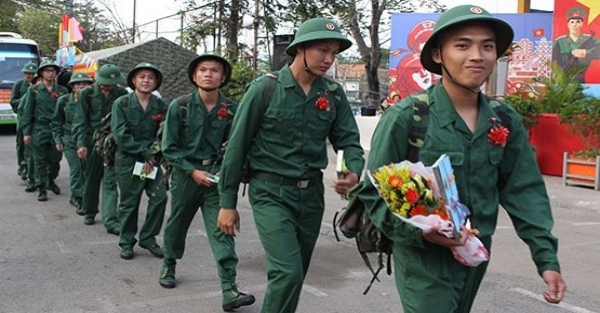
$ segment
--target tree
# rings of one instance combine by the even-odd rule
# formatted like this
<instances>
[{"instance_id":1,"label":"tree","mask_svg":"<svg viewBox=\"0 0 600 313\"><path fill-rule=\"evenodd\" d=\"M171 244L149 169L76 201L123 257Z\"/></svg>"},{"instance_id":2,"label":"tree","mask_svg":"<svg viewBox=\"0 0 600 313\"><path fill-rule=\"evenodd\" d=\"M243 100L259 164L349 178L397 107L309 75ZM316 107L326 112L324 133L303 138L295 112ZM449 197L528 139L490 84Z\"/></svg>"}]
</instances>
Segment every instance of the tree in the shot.
<instances>
[{"instance_id":1,"label":"tree","mask_svg":"<svg viewBox=\"0 0 600 313\"><path fill-rule=\"evenodd\" d=\"M46 11L41 9L28 9L22 13L21 17L17 20L19 32L24 38L28 38L36 41L43 55L49 56L55 53L58 48L58 26L61 20L60 15L56 14L50 14Z\"/></svg>"}]
</instances>

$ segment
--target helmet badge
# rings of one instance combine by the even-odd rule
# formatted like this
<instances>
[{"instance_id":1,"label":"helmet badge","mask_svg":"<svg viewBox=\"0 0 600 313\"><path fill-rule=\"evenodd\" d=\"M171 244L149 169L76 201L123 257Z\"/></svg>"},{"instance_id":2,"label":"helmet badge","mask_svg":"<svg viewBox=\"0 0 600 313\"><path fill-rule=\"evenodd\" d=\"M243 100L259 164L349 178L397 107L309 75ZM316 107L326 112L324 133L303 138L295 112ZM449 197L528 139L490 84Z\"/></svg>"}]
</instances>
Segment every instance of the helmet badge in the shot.
<instances>
[{"instance_id":1,"label":"helmet badge","mask_svg":"<svg viewBox=\"0 0 600 313\"><path fill-rule=\"evenodd\" d=\"M335 25L332 23L327 23L325 26L326 28L330 30L334 30L335 29Z\"/></svg>"},{"instance_id":2,"label":"helmet badge","mask_svg":"<svg viewBox=\"0 0 600 313\"><path fill-rule=\"evenodd\" d=\"M483 11L480 7L476 6L474 6L470 8L470 11L475 14L479 14L483 13Z\"/></svg>"}]
</instances>

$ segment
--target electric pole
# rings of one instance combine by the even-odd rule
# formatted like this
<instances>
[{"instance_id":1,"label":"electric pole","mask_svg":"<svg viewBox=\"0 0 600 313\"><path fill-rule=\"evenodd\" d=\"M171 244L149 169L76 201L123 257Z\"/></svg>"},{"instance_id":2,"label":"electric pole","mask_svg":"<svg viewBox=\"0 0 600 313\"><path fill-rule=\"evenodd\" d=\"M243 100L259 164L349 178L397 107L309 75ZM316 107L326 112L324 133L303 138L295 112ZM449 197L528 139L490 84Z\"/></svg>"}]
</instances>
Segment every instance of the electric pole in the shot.
<instances>
[{"instance_id":1,"label":"electric pole","mask_svg":"<svg viewBox=\"0 0 600 313\"><path fill-rule=\"evenodd\" d=\"M132 43L135 43L136 27L136 0L133 0L133 19L132 36Z\"/></svg>"}]
</instances>

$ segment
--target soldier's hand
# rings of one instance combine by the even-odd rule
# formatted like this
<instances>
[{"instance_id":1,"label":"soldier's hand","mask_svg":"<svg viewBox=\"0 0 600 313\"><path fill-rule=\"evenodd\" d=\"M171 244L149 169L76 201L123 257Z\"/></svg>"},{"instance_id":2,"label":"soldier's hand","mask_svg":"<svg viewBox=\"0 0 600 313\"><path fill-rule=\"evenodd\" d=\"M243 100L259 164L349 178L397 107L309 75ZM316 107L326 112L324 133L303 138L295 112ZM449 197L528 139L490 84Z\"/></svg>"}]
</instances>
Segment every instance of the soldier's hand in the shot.
<instances>
[{"instance_id":1,"label":"soldier's hand","mask_svg":"<svg viewBox=\"0 0 600 313\"><path fill-rule=\"evenodd\" d=\"M566 284L563 280L562 275L558 272L550 270L547 270L542 273L542 277L548 287L548 291L544 292L543 295L546 301L550 303L556 304L560 303L564 296L564 294L567 288Z\"/></svg>"},{"instance_id":2,"label":"soldier's hand","mask_svg":"<svg viewBox=\"0 0 600 313\"><path fill-rule=\"evenodd\" d=\"M25 135L24 134L23 139L24 144L29 145L31 142L31 136L27 135Z\"/></svg>"},{"instance_id":3,"label":"soldier's hand","mask_svg":"<svg viewBox=\"0 0 600 313\"><path fill-rule=\"evenodd\" d=\"M236 209L221 208L218 213L217 226L220 229L226 234L235 237L236 233L240 231L240 219L239 214Z\"/></svg>"},{"instance_id":4,"label":"soldier's hand","mask_svg":"<svg viewBox=\"0 0 600 313\"><path fill-rule=\"evenodd\" d=\"M194 170L191 174L192 179L195 181L197 185L202 186L211 187L215 184L207 178L213 175L205 171L198 170Z\"/></svg>"},{"instance_id":5,"label":"soldier's hand","mask_svg":"<svg viewBox=\"0 0 600 313\"><path fill-rule=\"evenodd\" d=\"M453 238L449 238L444 235L439 233L437 229L433 228L432 230L428 232L422 231L422 235L424 240L429 242L450 248L454 246L463 246L466 242L468 238L469 234L468 229L462 225L460 235L460 241L458 241Z\"/></svg>"},{"instance_id":6,"label":"soldier's hand","mask_svg":"<svg viewBox=\"0 0 600 313\"><path fill-rule=\"evenodd\" d=\"M150 173L152 172L155 165L154 159L150 159L149 161L145 162L144 166L144 170L146 173Z\"/></svg>"},{"instance_id":7,"label":"soldier's hand","mask_svg":"<svg viewBox=\"0 0 600 313\"><path fill-rule=\"evenodd\" d=\"M572 52L571 52L574 57L579 58L585 58L587 54L585 49L573 49Z\"/></svg>"},{"instance_id":8,"label":"soldier's hand","mask_svg":"<svg viewBox=\"0 0 600 313\"><path fill-rule=\"evenodd\" d=\"M359 179L358 175L347 170L343 170L343 177L334 179L333 184L335 192L341 195L345 195L348 191L358 184Z\"/></svg>"},{"instance_id":9,"label":"soldier's hand","mask_svg":"<svg viewBox=\"0 0 600 313\"><path fill-rule=\"evenodd\" d=\"M57 151L62 152L63 152L63 145L61 144L56 144L55 147Z\"/></svg>"},{"instance_id":10,"label":"soldier's hand","mask_svg":"<svg viewBox=\"0 0 600 313\"><path fill-rule=\"evenodd\" d=\"M83 147L79 147L77 151L78 158L82 160L86 160L87 156L87 148Z\"/></svg>"}]
</instances>

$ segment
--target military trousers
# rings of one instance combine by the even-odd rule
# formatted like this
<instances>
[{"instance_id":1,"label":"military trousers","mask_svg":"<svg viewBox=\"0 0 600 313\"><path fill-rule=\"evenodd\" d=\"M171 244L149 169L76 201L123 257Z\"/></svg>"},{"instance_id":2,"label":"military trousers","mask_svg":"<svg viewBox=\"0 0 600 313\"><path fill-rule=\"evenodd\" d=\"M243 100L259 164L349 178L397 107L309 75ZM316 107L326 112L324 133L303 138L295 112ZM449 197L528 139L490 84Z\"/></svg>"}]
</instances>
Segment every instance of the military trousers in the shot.
<instances>
[{"instance_id":1,"label":"military trousers","mask_svg":"<svg viewBox=\"0 0 600 313\"><path fill-rule=\"evenodd\" d=\"M249 190L249 195L256 227L261 244L266 254L268 284L261 313L288 313L295 312L298 304L304 279L307 273L312 255L320 230L324 209L324 187L321 179L304 189L261 180L257 178L252 178Z\"/></svg>"},{"instance_id":2,"label":"military trousers","mask_svg":"<svg viewBox=\"0 0 600 313\"><path fill-rule=\"evenodd\" d=\"M71 199L77 199L81 200L83 195L83 185L84 181L81 162L77 155L77 148L72 140L71 136L63 136L63 152L69 168L69 186L71 195Z\"/></svg>"},{"instance_id":3,"label":"military trousers","mask_svg":"<svg viewBox=\"0 0 600 313\"><path fill-rule=\"evenodd\" d=\"M116 155L115 168L119 190L119 201L118 214L120 222L120 231L119 247L132 247L137 242L135 238L137 231L140 201L144 190L148 198L145 220L139 235L140 243L145 246L151 246L156 244L156 237L159 233L161 229L164 217L165 210L168 198L165 185L162 180L163 176L162 170L159 166L157 175L155 179L142 179L138 176L132 174L136 160L128 156Z\"/></svg>"},{"instance_id":4,"label":"military trousers","mask_svg":"<svg viewBox=\"0 0 600 313\"><path fill-rule=\"evenodd\" d=\"M455 260L449 248L426 242L424 249L398 243L394 243L392 250L394 261L394 269L396 285L403 307L403 312L408 313L437 312L442 313L466 313L470 311L489 262L485 262L476 267L464 266ZM489 251L491 245L491 238L479 238Z\"/></svg>"},{"instance_id":5,"label":"military trousers","mask_svg":"<svg viewBox=\"0 0 600 313\"><path fill-rule=\"evenodd\" d=\"M165 259L181 259L184 253L188 230L193 219L200 207L205 229L217 266L217 272L221 282L221 290L225 291L235 287L237 274L238 257L235 250L235 242L233 237L222 232L217 226L217 219L220 208L218 191L216 186L210 187L198 186L190 176L179 170L175 169L172 174L171 205L171 214L166 224L163 236L164 240L163 251Z\"/></svg>"},{"instance_id":6,"label":"military trousers","mask_svg":"<svg viewBox=\"0 0 600 313\"><path fill-rule=\"evenodd\" d=\"M26 167L25 150L25 145L23 139L23 130L22 123L18 121L17 120L17 124L16 128L17 132L16 139L16 143L17 161L19 169Z\"/></svg>"},{"instance_id":7,"label":"military trousers","mask_svg":"<svg viewBox=\"0 0 600 313\"><path fill-rule=\"evenodd\" d=\"M25 145L24 154L26 166L27 176L29 181L33 183L35 185L37 184L36 180L35 169L35 164L33 154L34 156L33 149L34 149L32 144L28 144L30 145Z\"/></svg>"},{"instance_id":8,"label":"military trousers","mask_svg":"<svg viewBox=\"0 0 600 313\"><path fill-rule=\"evenodd\" d=\"M62 158L62 153L57 150L53 141L39 142L33 142L33 159L35 168L36 184L41 190L46 190L50 181L54 181L58 176L60 169L60 162Z\"/></svg>"},{"instance_id":9,"label":"military trousers","mask_svg":"<svg viewBox=\"0 0 600 313\"><path fill-rule=\"evenodd\" d=\"M82 208L85 216L95 216L98 212L98 206L100 202L100 186L102 186L102 207L101 216L104 226L108 229L114 229L119 228L120 224L117 214L118 194L116 176L114 166L104 166L103 159L93 148L88 147L87 160L83 163L84 171L84 182Z\"/></svg>"}]
</instances>

